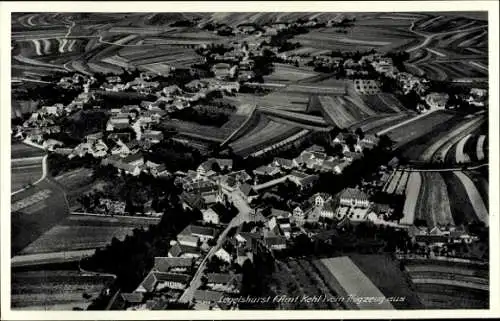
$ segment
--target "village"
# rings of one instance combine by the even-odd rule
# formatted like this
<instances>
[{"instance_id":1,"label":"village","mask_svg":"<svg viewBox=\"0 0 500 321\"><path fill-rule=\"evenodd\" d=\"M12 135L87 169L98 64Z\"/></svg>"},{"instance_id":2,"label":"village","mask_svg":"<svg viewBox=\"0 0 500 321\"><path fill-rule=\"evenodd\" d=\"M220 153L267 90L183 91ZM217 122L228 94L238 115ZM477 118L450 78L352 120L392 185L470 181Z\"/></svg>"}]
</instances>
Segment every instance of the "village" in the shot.
<instances>
[{"instance_id":1,"label":"village","mask_svg":"<svg viewBox=\"0 0 500 321\"><path fill-rule=\"evenodd\" d=\"M124 75L85 75L77 73L60 77L57 87L78 92L71 102L43 106L11 129L13 140L47 150L50 164L81 164L93 170L99 169L118 180L144 178L168 186L172 183L183 208L201 214L201 219L187 224L165 250L165 256L155 256L153 266L134 291L122 292L112 302L121 309L136 310L149 309L160 301L167 304L182 303L199 310L239 309L238 304L223 299L240 294L245 271L259 252L275 255L286 255L287 251L306 251L297 240L303 238L311 242L330 244L332 239L324 233L359 233L366 225L388 234L388 230L403 231L409 242L396 246L395 251L400 256L411 255L436 258L467 256L461 248L479 241L478 237L462 226L429 226L417 223L405 208L406 181L399 187L391 179L401 171L398 158L390 156L391 144L386 137L350 127L318 134L318 141L309 141L288 152L287 157L259 155L265 162L251 166L229 152L222 152L215 147L198 157L183 163L183 157L174 165L172 159L156 151L158 146L175 154L186 154L174 148L172 141L190 150L197 148L172 136L173 129L163 124L165 120L195 117L206 122L224 120L239 107L221 103L217 99L270 88L273 84L262 81L263 70L274 63L309 66L321 71L333 73L361 95L377 95L385 85L412 97L416 115L457 108L461 103L480 110L487 107L487 89L474 88L460 95L431 90L431 80L397 69L399 57L371 52L309 56L285 54L282 48L294 45L286 40L273 45L272 37L284 33L300 34L300 28L317 28L319 24L313 20L290 23L275 23L268 25L243 24L233 29L227 26L204 26L220 35L241 34L244 40L223 44L202 45L196 48L198 72L172 69L167 74L134 70ZM130 200L113 192L84 192L72 210L92 215L161 218L166 211L153 197L146 196L138 206L130 206ZM89 115L86 128L68 127L68 120L80 119L82 114ZM330 21L324 25L350 24L348 20ZM357 175L357 171L365 166L369 172L366 176ZM121 97L118 104L109 97ZM369 252L374 246L360 247Z\"/></svg>"}]
</instances>

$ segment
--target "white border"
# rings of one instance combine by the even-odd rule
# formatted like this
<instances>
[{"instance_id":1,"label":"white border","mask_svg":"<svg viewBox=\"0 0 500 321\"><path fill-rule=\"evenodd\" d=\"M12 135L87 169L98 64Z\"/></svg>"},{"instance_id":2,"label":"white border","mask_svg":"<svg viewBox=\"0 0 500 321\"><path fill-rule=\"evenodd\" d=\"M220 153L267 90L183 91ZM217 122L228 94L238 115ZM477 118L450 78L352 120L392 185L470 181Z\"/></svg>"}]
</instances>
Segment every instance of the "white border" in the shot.
<instances>
[{"instance_id":1,"label":"white border","mask_svg":"<svg viewBox=\"0 0 500 321\"><path fill-rule=\"evenodd\" d=\"M499 189L498 173L499 155L498 146L499 142L498 81L499 38L498 19L499 6L497 1L413 1L409 2L397 1L322 2L318 1L275 2L103 2L0 2L0 13L0 60L1 83L0 92L1 105L0 112L0 137L1 159L0 164L2 184L0 184L1 197L0 201L2 217L1 222L1 293L1 317L5 320L78 320L87 319L98 320L113 319L117 320L150 319L245 319L250 320L266 318L271 319L302 319L313 318L317 319L340 318L347 319L372 318L419 318L488 317L499 316L499 253L498 249L499 239L499 205L497 197ZM222 312L204 311L110 311L101 312L93 311L78 312L10 311L10 155L10 41L10 12L185 12L255 12L262 11L289 12L293 11L316 12L351 12L362 11L366 12L445 11L484 11L489 11L489 32L490 140L490 184L490 310L440 310L396 311L300 311L226 311Z\"/></svg>"}]
</instances>

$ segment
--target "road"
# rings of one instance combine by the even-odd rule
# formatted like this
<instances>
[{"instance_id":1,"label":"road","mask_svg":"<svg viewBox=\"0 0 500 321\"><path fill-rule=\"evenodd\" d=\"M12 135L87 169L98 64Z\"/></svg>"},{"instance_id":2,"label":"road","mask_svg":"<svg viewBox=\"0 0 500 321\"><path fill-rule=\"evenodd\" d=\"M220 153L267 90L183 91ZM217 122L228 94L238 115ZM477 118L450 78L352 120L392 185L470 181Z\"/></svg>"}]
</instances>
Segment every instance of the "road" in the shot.
<instances>
[{"instance_id":1,"label":"road","mask_svg":"<svg viewBox=\"0 0 500 321\"><path fill-rule=\"evenodd\" d=\"M425 169L411 168L407 168L403 169L406 171L413 172L445 172L456 171L471 170L479 169L480 168L490 166L488 165L490 164L486 163L484 164L476 165L468 167L463 166L459 167L454 167L438 169Z\"/></svg>"},{"instance_id":2,"label":"road","mask_svg":"<svg viewBox=\"0 0 500 321\"><path fill-rule=\"evenodd\" d=\"M428 112L420 114L403 122L399 123L380 131L375 134L378 136L379 136L391 131L395 129L405 125L409 123L424 117L428 115L437 110L437 109L432 110L432 109L428 111Z\"/></svg>"},{"instance_id":3,"label":"road","mask_svg":"<svg viewBox=\"0 0 500 321\"><path fill-rule=\"evenodd\" d=\"M223 192L227 195L239 212L229 223L222 233L218 237L216 245L212 247L199 266L188 288L187 288L179 299L179 302L188 302L192 301L195 290L201 286L201 277L208 261L220 248L224 242L229 231L234 227L253 220L262 220L265 218L260 214L256 216L251 215L254 211L243 198L241 194L238 191L230 192L223 189Z\"/></svg>"}]
</instances>

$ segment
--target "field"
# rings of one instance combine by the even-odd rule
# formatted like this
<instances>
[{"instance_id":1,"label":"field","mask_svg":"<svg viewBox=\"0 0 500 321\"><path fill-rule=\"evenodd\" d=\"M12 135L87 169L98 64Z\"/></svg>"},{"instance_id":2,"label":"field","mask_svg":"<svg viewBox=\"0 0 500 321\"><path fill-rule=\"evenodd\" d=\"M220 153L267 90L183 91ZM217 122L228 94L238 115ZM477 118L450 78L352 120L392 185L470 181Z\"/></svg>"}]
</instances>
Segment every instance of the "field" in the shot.
<instances>
[{"instance_id":1,"label":"field","mask_svg":"<svg viewBox=\"0 0 500 321\"><path fill-rule=\"evenodd\" d=\"M331 286L318 272L310 260L306 259L295 259L291 258L283 262L277 261L276 265L277 269L273 274L272 286L279 295L285 295L290 298L308 296L316 296L335 297L336 295ZM340 303L333 300L328 300L325 302L279 302L278 309L326 309L339 310L344 308Z\"/></svg>"},{"instance_id":2,"label":"field","mask_svg":"<svg viewBox=\"0 0 500 321\"><path fill-rule=\"evenodd\" d=\"M44 156L46 153L44 150L24 144L20 143L16 143L11 145L11 159L27 158L32 157Z\"/></svg>"},{"instance_id":3,"label":"field","mask_svg":"<svg viewBox=\"0 0 500 321\"><path fill-rule=\"evenodd\" d=\"M398 148L416 139L429 133L435 129L435 127L445 123L454 117L454 114L444 111L437 111L427 114L423 114L396 125L393 129L390 127L378 132L379 135L386 134L395 142L394 148ZM442 126L448 126L447 124Z\"/></svg>"},{"instance_id":4,"label":"field","mask_svg":"<svg viewBox=\"0 0 500 321\"><path fill-rule=\"evenodd\" d=\"M445 162L451 164L459 164L481 162L485 160L485 155L487 155L487 145L486 140L487 136L485 134L481 134L482 132L475 131L464 137L458 142L451 147L445 157Z\"/></svg>"},{"instance_id":5,"label":"field","mask_svg":"<svg viewBox=\"0 0 500 321\"><path fill-rule=\"evenodd\" d=\"M489 304L488 275L488 269L485 267L452 263L438 263L413 261L405 263L405 272L409 275L417 294L425 308L430 309L453 309L476 308L487 308Z\"/></svg>"},{"instance_id":6,"label":"field","mask_svg":"<svg viewBox=\"0 0 500 321\"><path fill-rule=\"evenodd\" d=\"M301 131L301 128L292 125L286 124L271 120L266 115L256 116L256 123L243 132L238 134L238 136L229 145L236 154L246 156L291 136Z\"/></svg>"},{"instance_id":7,"label":"field","mask_svg":"<svg viewBox=\"0 0 500 321\"><path fill-rule=\"evenodd\" d=\"M328 122L340 128L346 128L351 126L375 114L372 112L367 114L367 111L360 108L350 100L342 97L336 96L319 96L318 99L323 113Z\"/></svg>"},{"instance_id":8,"label":"field","mask_svg":"<svg viewBox=\"0 0 500 321\"><path fill-rule=\"evenodd\" d=\"M322 272L325 277L333 278L337 284L336 293L347 298L350 295L354 295L357 297L370 297L383 298L386 296L373 283L359 268L350 258L345 256L343 257L339 257L317 260L317 266L322 265L326 268L327 271L323 270ZM359 309L394 309L394 306L388 301L384 300L379 302L353 302L351 303Z\"/></svg>"},{"instance_id":9,"label":"field","mask_svg":"<svg viewBox=\"0 0 500 321\"><path fill-rule=\"evenodd\" d=\"M91 302L106 286L110 284L113 278L108 276L98 276L82 273L77 271L57 270L43 270L39 271L16 271L12 273L11 294L11 306L13 310L71 310L74 308L86 309ZM89 295L89 299L84 298L85 293Z\"/></svg>"},{"instance_id":10,"label":"field","mask_svg":"<svg viewBox=\"0 0 500 321\"><path fill-rule=\"evenodd\" d=\"M421 172L422 180L422 187L418 199L415 215L415 220L424 220L429 227L439 226L454 225L454 216L453 218L450 204L451 202L449 198L445 182L442 176L437 172Z\"/></svg>"},{"instance_id":11,"label":"field","mask_svg":"<svg viewBox=\"0 0 500 321\"><path fill-rule=\"evenodd\" d=\"M277 91L271 93L264 96L257 96L253 97L251 102L256 104L257 106L269 108L280 109L292 111L297 112L305 112L307 108L309 101L309 95L305 94L295 93L286 93Z\"/></svg>"},{"instance_id":12,"label":"field","mask_svg":"<svg viewBox=\"0 0 500 321\"><path fill-rule=\"evenodd\" d=\"M403 218L399 223L409 225L414 224L423 224L429 227L466 224L484 222L487 226L489 217L488 210L488 182L484 175L477 171L447 171L443 172L433 171L412 171L406 184L406 198L403 210ZM395 180L399 181L396 175L392 175L385 188L391 185Z\"/></svg>"},{"instance_id":13,"label":"field","mask_svg":"<svg viewBox=\"0 0 500 321\"><path fill-rule=\"evenodd\" d=\"M482 62L488 59L488 43L487 22L469 17L459 16L451 16L444 14L436 14L423 19L416 21L413 29L415 33L429 37L426 46L413 47L408 50L411 54L409 64L411 68L423 73L430 79L444 81L459 81L463 79L469 80L478 79L484 79L488 77L488 67Z\"/></svg>"},{"instance_id":14,"label":"field","mask_svg":"<svg viewBox=\"0 0 500 321\"><path fill-rule=\"evenodd\" d=\"M350 254L349 257L352 261L373 283L386 297L403 297L406 299L401 302L392 302L393 306L397 309L415 309L422 308L420 301L414 292L404 272L400 271L399 262L386 255L377 255Z\"/></svg>"},{"instance_id":15,"label":"field","mask_svg":"<svg viewBox=\"0 0 500 321\"><path fill-rule=\"evenodd\" d=\"M422 175L418 172L411 172L408 182L406 186L406 197L403 210L403 217L400 221L401 224L408 225L412 225L414 222L417 203L422 183Z\"/></svg>"},{"instance_id":16,"label":"field","mask_svg":"<svg viewBox=\"0 0 500 321\"><path fill-rule=\"evenodd\" d=\"M402 47L415 38L415 35L409 32L408 29L411 24L411 20L399 19L387 19L379 16L355 21L355 27L345 29L348 33L342 33L338 28L324 28L315 30L295 37L303 46L321 49L352 51L367 51L373 49L383 52Z\"/></svg>"},{"instance_id":17,"label":"field","mask_svg":"<svg viewBox=\"0 0 500 321\"><path fill-rule=\"evenodd\" d=\"M46 232L28 246L22 250L20 254L35 254L51 252L74 251L78 250L93 249L103 247L110 243L113 237L123 240L126 236L131 234L134 228L148 227L151 224L156 224L157 220L152 220L137 218L105 217L95 216L71 215L63 221Z\"/></svg>"},{"instance_id":18,"label":"field","mask_svg":"<svg viewBox=\"0 0 500 321\"><path fill-rule=\"evenodd\" d=\"M27 201L31 201L35 196L48 195L42 198L37 202L29 206L21 208L17 211L12 212L11 217L11 247L12 255L15 255L29 244L37 239L41 235L62 220L68 215L68 207L63 193L60 187L48 179L46 179L35 186L16 194L11 197L12 204L21 204Z\"/></svg>"},{"instance_id":19,"label":"field","mask_svg":"<svg viewBox=\"0 0 500 321\"><path fill-rule=\"evenodd\" d=\"M420 161L426 162L430 161L439 162L444 162L448 153L453 145L457 144L457 151L463 150L463 144L460 148L460 141L475 130L479 128L485 120L485 118L481 116L475 118L462 120L458 125L452 127L450 126L448 130L435 135L438 139L429 143L423 151L415 152L419 154L418 159Z\"/></svg>"},{"instance_id":20,"label":"field","mask_svg":"<svg viewBox=\"0 0 500 321\"><path fill-rule=\"evenodd\" d=\"M42 175L42 157L37 157L34 159L13 159L11 162L11 193L28 186L38 180Z\"/></svg>"},{"instance_id":21,"label":"field","mask_svg":"<svg viewBox=\"0 0 500 321\"><path fill-rule=\"evenodd\" d=\"M354 254L347 256L327 259L289 258L284 261L277 261L276 267L270 287L279 295L285 295L289 298L308 296L322 296L326 299L318 302L280 302L278 309L331 309L335 310L350 309L417 309L422 307L417 296L413 291L405 275L399 268L398 262L385 255L371 255ZM388 301L380 303L365 303L355 304L354 300L349 300L348 294L356 296L371 296L391 298L405 298L397 303L395 299L390 305ZM336 269L331 269L333 265Z\"/></svg>"},{"instance_id":22,"label":"field","mask_svg":"<svg viewBox=\"0 0 500 321\"><path fill-rule=\"evenodd\" d=\"M311 68L299 67L292 66L292 65L276 63L274 65L274 69L273 73L269 75L264 77L265 82L281 82L285 83L294 82L300 81L308 78L313 77L318 75L318 73L313 71Z\"/></svg>"}]
</instances>

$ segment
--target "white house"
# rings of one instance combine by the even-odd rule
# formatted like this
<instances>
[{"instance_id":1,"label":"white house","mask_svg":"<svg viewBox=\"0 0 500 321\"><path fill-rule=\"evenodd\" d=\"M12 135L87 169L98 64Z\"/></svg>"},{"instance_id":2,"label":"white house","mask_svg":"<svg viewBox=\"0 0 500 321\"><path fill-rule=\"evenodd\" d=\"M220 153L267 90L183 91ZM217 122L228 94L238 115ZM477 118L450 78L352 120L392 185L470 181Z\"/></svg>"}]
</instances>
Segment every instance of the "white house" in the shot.
<instances>
[{"instance_id":1,"label":"white house","mask_svg":"<svg viewBox=\"0 0 500 321\"><path fill-rule=\"evenodd\" d=\"M215 212L212 208L208 208L210 209L204 210L202 211L203 219L204 222L215 224L219 224L220 223L220 219L219 214Z\"/></svg>"},{"instance_id":2,"label":"white house","mask_svg":"<svg viewBox=\"0 0 500 321\"><path fill-rule=\"evenodd\" d=\"M214 253L214 255L223 261L229 263L231 263L231 256L227 251L222 248L220 249Z\"/></svg>"}]
</instances>

